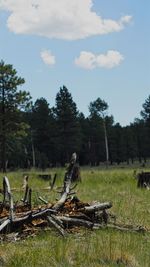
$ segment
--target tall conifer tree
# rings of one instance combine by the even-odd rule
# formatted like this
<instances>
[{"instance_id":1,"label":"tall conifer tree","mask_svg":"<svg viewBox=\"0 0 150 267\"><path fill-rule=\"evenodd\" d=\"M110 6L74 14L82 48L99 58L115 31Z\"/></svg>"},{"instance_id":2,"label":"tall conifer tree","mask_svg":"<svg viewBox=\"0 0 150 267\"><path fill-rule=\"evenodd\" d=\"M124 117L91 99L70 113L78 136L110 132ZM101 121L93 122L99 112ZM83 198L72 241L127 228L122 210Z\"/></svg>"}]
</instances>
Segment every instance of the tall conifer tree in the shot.
<instances>
[{"instance_id":1,"label":"tall conifer tree","mask_svg":"<svg viewBox=\"0 0 150 267\"><path fill-rule=\"evenodd\" d=\"M31 100L30 94L25 91L17 91L18 87L26 82L23 78L17 76L17 72L13 67L13 66L9 64L5 64L2 60L0 63L0 134L1 156L1 167L4 173L5 171L6 173L6 156L8 147L7 146L8 141L11 135L15 135L18 132L24 130L26 126L21 120L21 111L22 111L29 107L30 103L30 98Z\"/></svg>"},{"instance_id":2,"label":"tall conifer tree","mask_svg":"<svg viewBox=\"0 0 150 267\"><path fill-rule=\"evenodd\" d=\"M76 105L76 104L73 100L71 95L68 90L64 85L57 94L56 97L56 105L54 110L56 122L57 124L57 146L59 153L59 158L60 162L64 165L64 163L69 161L70 155L74 152L78 152L80 149L80 128L78 120L78 111Z\"/></svg>"}]
</instances>

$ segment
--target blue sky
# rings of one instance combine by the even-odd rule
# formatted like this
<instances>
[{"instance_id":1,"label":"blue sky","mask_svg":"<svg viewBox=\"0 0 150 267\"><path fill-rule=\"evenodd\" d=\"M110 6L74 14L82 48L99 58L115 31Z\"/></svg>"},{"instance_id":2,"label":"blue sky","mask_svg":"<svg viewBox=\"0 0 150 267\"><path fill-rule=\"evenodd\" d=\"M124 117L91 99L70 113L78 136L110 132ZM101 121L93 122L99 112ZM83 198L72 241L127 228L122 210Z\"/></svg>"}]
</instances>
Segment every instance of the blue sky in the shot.
<instances>
[{"instance_id":1,"label":"blue sky","mask_svg":"<svg viewBox=\"0 0 150 267\"><path fill-rule=\"evenodd\" d=\"M29 90L34 101L38 98L43 97L47 99L51 107L55 102L55 97L60 87L64 85L68 88L77 104L79 110L88 116L88 107L89 103L99 97L105 100L109 105L109 113L114 116L115 122L119 122L122 125L126 125L133 121L135 117L140 117L140 112L143 104L150 93L150 21L149 17L150 5L150 0L140 1L131 0L74 0L0 0L0 58L7 63L13 64L19 75L25 78L26 82L23 89Z\"/></svg>"}]
</instances>

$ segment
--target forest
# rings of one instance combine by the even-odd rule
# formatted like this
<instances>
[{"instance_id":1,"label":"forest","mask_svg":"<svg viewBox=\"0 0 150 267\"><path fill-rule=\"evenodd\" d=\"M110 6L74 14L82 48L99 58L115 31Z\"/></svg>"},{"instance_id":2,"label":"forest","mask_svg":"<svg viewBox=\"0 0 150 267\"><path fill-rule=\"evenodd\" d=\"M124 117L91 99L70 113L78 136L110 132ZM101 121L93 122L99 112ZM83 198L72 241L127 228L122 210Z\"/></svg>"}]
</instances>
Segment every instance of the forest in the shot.
<instances>
[{"instance_id":1,"label":"forest","mask_svg":"<svg viewBox=\"0 0 150 267\"><path fill-rule=\"evenodd\" d=\"M18 76L17 72L11 64L6 64L3 60L0 63L0 168L4 173L7 169L12 170L20 168L27 169L34 167L44 169L49 167L64 166L69 160L71 153L76 152L78 156L78 161L80 165L84 165L97 166L104 163L109 165L124 163L131 164L137 161L141 164L145 164L150 157L150 94L141 107L141 117L136 119L129 125L123 127L118 123L116 123L113 115L109 114L109 104L99 97L94 101L89 104L89 116L85 116L78 108L68 88L64 85L59 89L55 99L55 106L51 106L46 99L42 97L33 102L30 93L22 90L20 90L20 86L25 83L24 79Z\"/></svg>"}]
</instances>

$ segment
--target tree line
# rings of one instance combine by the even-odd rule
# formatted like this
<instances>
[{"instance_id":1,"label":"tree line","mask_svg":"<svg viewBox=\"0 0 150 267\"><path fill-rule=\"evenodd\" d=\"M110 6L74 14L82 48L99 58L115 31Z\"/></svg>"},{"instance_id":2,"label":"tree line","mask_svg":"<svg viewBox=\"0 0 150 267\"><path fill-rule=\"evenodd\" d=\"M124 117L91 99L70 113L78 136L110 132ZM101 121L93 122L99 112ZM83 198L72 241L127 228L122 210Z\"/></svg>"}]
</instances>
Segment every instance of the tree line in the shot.
<instances>
[{"instance_id":1,"label":"tree line","mask_svg":"<svg viewBox=\"0 0 150 267\"><path fill-rule=\"evenodd\" d=\"M62 86L56 95L55 106L51 107L45 98L39 98L33 104L31 94L25 91L19 90L20 86L25 83L24 79L18 76L17 71L10 65L1 60L0 65L0 168L4 173L8 167L9 169L22 168L28 168L35 167L43 169L54 166L62 166L69 161L70 155L74 152L77 152L80 165L90 165L95 166L101 163L112 164L125 162L128 164L137 160L141 163L146 161L150 156L150 96L146 99L141 111L141 118L136 119L130 125L123 127L118 123L115 123L113 116L108 113L108 104L99 97L94 101L89 104L89 116L86 117L83 113L79 111L76 104L73 99L71 94L66 86Z\"/></svg>"}]
</instances>

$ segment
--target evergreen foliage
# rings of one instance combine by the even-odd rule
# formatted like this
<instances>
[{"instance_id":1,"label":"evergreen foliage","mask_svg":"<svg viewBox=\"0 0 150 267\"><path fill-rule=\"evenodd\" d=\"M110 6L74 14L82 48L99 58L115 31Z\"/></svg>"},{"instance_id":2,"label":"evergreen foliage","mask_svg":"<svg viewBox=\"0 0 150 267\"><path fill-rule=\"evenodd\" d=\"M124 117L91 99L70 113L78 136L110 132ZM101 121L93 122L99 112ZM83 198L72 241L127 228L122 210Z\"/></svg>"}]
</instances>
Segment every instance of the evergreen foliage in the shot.
<instances>
[{"instance_id":1,"label":"evergreen foliage","mask_svg":"<svg viewBox=\"0 0 150 267\"><path fill-rule=\"evenodd\" d=\"M56 96L55 106L51 107L45 98L39 98L32 105L30 93L18 90L18 87L25 83L24 79L18 77L17 72L12 66L1 61L0 64L0 168L6 172L6 167L11 168L24 168L37 167L43 169L49 167L63 165L70 160L70 155L75 151L78 155L78 160L81 165L98 165L105 162L111 164L118 164L125 162L128 164L138 160L143 165L150 157L150 95L145 101L142 107L141 116L128 126L124 127L119 124L114 122L113 116L108 114L108 104L99 97L94 101L89 104L90 115L86 117L83 113L79 112L70 92L65 86L61 87Z\"/></svg>"},{"instance_id":2,"label":"evergreen foliage","mask_svg":"<svg viewBox=\"0 0 150 267\"><path fill-rule=\"evenodd\" d=\"M30 98L31 100L30 94L25 91L17 91L18 87L26 82L23 78L17 76L17 71L13 67L13 66L9 64L5 64L3 60L0 63L0 133L1 155L1 167L4 173L6 170L6 160L11 150L13 151L13 147L11 147L12 140L16 141L17 137L24 137L27 126L22 120L22 112L28 109L30 105Z\"/></svg>"},{"instance_id":3,"label":"evergreen foliage","mask_svg":"<svg viewBox=\"0 0 150 267\"><path fill-rule=\"evenodd\" d=\"M78 119L78 111L75 103L73 100L71 95L68 90L64 85L57 94L56 97L56 104L54 110L55 117L56 121L56 126L57 136L56 136L58 148L59 162L63 165L67 162L69 162L70 156L74 151L79 152L80 150L80 138L81 140L80 131L80 127Z\"/></svg>"}]
</instances>

